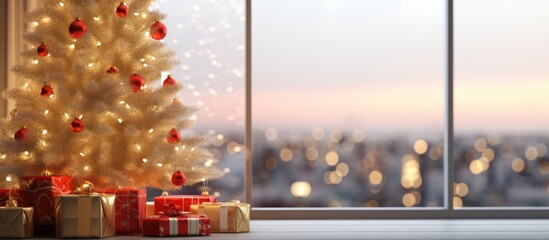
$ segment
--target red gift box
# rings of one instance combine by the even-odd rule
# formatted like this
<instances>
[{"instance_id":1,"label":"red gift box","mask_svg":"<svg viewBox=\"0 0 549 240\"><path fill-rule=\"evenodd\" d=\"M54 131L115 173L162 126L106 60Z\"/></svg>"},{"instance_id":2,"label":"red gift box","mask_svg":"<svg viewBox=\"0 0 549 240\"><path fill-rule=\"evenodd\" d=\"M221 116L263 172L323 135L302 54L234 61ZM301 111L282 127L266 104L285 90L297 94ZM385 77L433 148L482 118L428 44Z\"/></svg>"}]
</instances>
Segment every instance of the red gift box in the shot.
<instances>
[{"instance_id":1,"label":"red gift box","mask_svg":"<svg viewBox=\"0 0 549 240\"><path fill-rule=\"evenodd\" d=\"M199 205L204 202L216 202L216 196L187 195L172 195L170 196L162 196L154 198L154 211L155 215L160 215L160 212L164 210L164 206L172 203L181 207L183 211L188 212L190 211L190 205Z\"/></svg>"},{"instance_id":2,"label":"red gift box","mask_svg":"<svg viewBox=\"0 0 549 240\"><path fill-rule=\"evenodd\" d=\"M146 189L102 189L97 191L98 193L109 194L115 194L115 220L116 218L115 230L116 234L130 234L141 233L143 228L142 222L146 214Z\"/></svg>"},{"instance_id":3,"label":"red gift box","mask_svg":"<svg viewBox=\"0 0 549 240\"><path fill-rule=\"evenodd\" d=\"M205 215L184 215L171 217L167 216L159 216L155 215L144 219L143 222L143 235L146 236L206 236L210 235L210 219Z\"/></svg>"},{"instance_id":4,"label":"red gift box","mask_svg":"<svg viewBox=\"0 0 549 240\"><path fill-rule=\"evenodd\" d=\"M45 231L48 233L55 230L55 211L54 207L55 197L62 194L68 194L72 192L73 178L70 176L25 176L20 178L20 194L22 201L22 205L25 207L34 207L34 222L35 228L39 233Z\"/></svg>"},{"instance_id":5,"label":"red gift box","mask_svg":"<svg viewBox=\"0 0 549 240\"><path fill-rule=\"evenodd\" d=\"M23 203L19 193L19 189L0 189L0 207L1 207L5 206L8 199L9 199L10 192L11 190L11 194L12 198L16 199L17 203L17 206L21 207L22 205L23 207Z\"/></svg>"}]
</instances>

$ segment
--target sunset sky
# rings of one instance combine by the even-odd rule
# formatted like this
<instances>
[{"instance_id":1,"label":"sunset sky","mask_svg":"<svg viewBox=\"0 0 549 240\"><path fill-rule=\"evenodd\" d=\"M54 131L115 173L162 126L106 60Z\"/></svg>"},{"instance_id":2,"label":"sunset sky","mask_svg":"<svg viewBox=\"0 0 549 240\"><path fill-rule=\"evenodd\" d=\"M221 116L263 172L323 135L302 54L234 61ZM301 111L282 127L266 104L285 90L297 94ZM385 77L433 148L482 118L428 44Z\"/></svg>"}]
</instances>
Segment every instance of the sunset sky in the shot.
<instances>
[{"instance_id":1,"label":"sunset sky","mask_svg":"<svg viewBox=\"0 0 549 240\"><path fill-rule=\"evenodd\" d=\"M252 106L254 128L309 129L317 127L348 129L360 128L372 131L389 132L441 132L444 124L445 18L444 0L253 0L252 65ZM455 126L457 131L532 131L549 130L549 16L549 0L455 0ZM191 104L200 104L199 123L209 128L243 128L244 112L244 51L240 50L244 43L243 0L219 1L160 1L160 10L168 14L167 25L171 31L166 40L175 50L183 65L173 71L185 78L184 83L195 88L182 94L180 98ZM212 67L208 59L207 50L213 50L224 67ZM208 79L211 72L215 75L215 79ZM202 45L196 44L201 40L207 41ZM213 26L217 31L208 31Z\"/></svg>"}]
</instances>

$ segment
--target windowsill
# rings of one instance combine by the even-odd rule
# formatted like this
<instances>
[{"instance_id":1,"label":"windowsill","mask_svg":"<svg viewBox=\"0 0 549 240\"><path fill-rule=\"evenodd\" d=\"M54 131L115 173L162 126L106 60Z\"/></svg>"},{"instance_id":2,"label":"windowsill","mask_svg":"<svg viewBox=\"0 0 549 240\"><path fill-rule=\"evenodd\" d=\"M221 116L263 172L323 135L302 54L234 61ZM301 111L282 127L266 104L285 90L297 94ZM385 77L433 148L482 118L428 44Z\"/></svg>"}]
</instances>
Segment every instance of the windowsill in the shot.
<instances>
[{"instance_id":1,"label":"windowsill","mask_svg":"<svg viewBox=\"0 0 549 240\"><path fill-rule=\"evenodd\" d=\"M282 239L288 240L307 239L424 239L546 239L549 235L548 220L251 220L251 233L225 234L214 233L208 237L184 237L189 240L196 239ZM145 237L127 236L118 236L113 239L151 239Z\"/></svg>"}]
</instances>

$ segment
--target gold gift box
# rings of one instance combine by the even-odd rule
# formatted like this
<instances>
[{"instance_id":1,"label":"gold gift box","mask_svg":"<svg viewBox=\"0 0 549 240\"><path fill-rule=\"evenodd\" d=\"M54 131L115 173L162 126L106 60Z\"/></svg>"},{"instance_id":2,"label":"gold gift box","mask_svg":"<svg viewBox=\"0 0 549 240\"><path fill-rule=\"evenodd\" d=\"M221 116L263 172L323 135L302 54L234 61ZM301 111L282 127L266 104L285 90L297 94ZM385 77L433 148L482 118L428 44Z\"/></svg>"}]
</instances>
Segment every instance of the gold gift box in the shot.
<instances>
[{"instance_id":1,"label":"gold gift box","mask_svg":"<svg viewBox=\"0 0 549 240\"><path fill-rule=\"evenodd\" d=\"M33 207L0 207L0 238L26 238L33 237Z\"/></svg>"},{"instance_id":2,"label":"gold gift box","mask_svg":"<svg viewBox=\"0 0 549 240\"><path fill-rule=\"evenodd\" d=\"M85 194L81 195L60 195L55 198L56 228L56 238L98 238L111 237L115 235L115 195L111 194L94 194L88 195Z\"/></svg>"},{"instance_id":3,"label":"gold gift box","mask_svg":"<svg viewBox=\"0 0 549 240\"><path fill-rule=\"evenodd\" d=\"M210 228L212 233L217 232L217 233L226 232L250 232L250 204L246 203L242 203L234 200L230 202L219 202L215 203L205 202L200 205L190 205L190 214L206 214L210 219Z\"/></svg>"}]
</instances>

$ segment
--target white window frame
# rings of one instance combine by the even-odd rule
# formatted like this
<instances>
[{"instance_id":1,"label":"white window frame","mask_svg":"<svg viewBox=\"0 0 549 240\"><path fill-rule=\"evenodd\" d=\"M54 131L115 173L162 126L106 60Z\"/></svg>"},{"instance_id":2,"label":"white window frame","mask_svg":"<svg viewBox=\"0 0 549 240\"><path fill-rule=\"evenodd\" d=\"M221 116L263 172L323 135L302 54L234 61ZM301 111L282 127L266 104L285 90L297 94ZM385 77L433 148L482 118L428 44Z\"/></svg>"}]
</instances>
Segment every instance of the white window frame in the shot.
<instances>
[{"instance_id":1,"label":"white window frame","mask_svg":"<svg viewBox=\"0 0 549 240\"><path fill-rule=\"evenodd\" d=\"M455 209L452 201L453 197L454 165L450 157L453 156L453 142L454 127L453 116L453 49L453 0L446 0L446 75L445 100L444 167L444 206L433 208L428 207L406 208L395 208L391 207L373 208L356 207L350 208L274 208L252 207L252 219L461 219L484 218L519 219L523 218L536 219L549 219L549 207L466 207ZM20 52L23 48L22 37L24 26L24 13L33 9L37 6L37 0L7 0L7 27L0 44L7 44L7 71L0 72L0 76L7 80L6 85L9 89L16 85L16 76L8 70L17 62ZM252 203L252 145L251 141L252 121L252 103L251 99L252 93L252 39L251 35L252 17L252 0L246 0L246 90L246 120L245 186L245 193L244 200ZM8 101L7 112L13 108L13 102Z\"/></svg>"}]
</instances>

